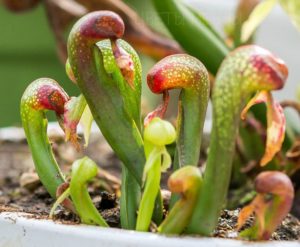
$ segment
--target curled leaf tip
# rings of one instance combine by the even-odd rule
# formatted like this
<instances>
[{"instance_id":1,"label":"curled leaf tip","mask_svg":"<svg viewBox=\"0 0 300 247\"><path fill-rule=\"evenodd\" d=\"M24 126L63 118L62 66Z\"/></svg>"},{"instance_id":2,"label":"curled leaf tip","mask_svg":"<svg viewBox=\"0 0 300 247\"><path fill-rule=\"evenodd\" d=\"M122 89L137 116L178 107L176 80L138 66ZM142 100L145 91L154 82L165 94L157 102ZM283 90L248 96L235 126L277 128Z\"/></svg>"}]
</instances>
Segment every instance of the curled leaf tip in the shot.
<instances>
[{"instance_id":1,"label":"curled leaf tip","mask_svg":"<svg viewBox=\"0 0 300 247\"><path fill-rule=\"evenodd\" d=\"M241 114L241 119L245 119L247 111L254 105L261 103L265 103L267 107L267 133L266 148L265 153L260 162L261 166L265 165L271 161L276 153L280 151L282 144L284 140L285 132L285 126L286 122L283 110L280 104L274 101L272 96L270 92L266 91L261 91L252 98L244 109Z\"/></svg>"}]
</instances>

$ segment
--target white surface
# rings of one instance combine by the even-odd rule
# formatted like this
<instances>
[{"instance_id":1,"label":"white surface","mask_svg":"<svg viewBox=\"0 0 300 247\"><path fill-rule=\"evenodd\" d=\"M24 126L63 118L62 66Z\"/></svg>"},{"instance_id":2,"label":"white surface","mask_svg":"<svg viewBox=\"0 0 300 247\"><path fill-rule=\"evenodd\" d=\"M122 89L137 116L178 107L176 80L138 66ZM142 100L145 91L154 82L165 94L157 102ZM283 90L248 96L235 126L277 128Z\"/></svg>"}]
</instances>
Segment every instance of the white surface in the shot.
<instances>
[{"instance_id":1,"label":"white surface","mask_svg":"<svg viewBox=\"0 0 300 247\"><path fill-rule=\"evenodd\" d=\"M68 247L66 246L78 247L149 247L153 246L158 247L235 247L239 246L260 247L293 247L300 246L299 242L277 242L252 243L226 239L209 238L175 237L168 237L151 233L139 233L132 231L96 227L92 226L74 225L64 225L50 221L42 220L37 220L21 217L21 214L4 212L0 214L0 247Z\"/></svg>"}]
</instances>

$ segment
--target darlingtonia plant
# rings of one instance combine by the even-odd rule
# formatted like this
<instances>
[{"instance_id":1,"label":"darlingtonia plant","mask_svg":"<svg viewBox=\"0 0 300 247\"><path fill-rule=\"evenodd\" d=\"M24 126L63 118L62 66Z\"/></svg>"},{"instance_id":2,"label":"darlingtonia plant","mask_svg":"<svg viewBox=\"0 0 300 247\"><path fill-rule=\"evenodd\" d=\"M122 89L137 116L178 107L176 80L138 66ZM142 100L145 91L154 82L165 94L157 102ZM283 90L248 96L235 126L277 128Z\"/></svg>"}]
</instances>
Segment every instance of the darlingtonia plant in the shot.
<instances>
[{"instance_id":1,"label":"darlingtonia plant","mask_svg":"<svg viewBox=\"0 0 300 247\"><path fill-rule=\"evenodd\" d=\"M287 77L287 69L284 63L265 49L252 45L239 48L231 53L223 63L217 75L212 97L214 114L210 148L204 179L203 190L199 199L188 231L201 234L210 235L215 227L219 213L225 201L229 184L232 164L235 147L235 141L238 131L240 116L244 117L248 109L255 103L266 102L268 111L268 134L265 154L261 161L262 166L268 163L273 157L275 153L279 151L283 141L285 126L285 120L281 106L273 101L270 91L282 88ZM194 130L202 121L201 115L206 107L205 94L205 83L196 85L179 65L183 64L184 68L188 68L182 58L177 65L175 57L168 57L157 64L148 75L148 84L153 92L165 92L168 88L186 87L190 90L183 91L183 100L180 104L179 112L180 114L178 128L178 143L177 148L180 160L186 161L186 157L198 157L189 162L196 166L199 156L188 156L199 149L199 144L192 143L191 135L198 135L199 140L200 133ZM186 96L186 91L190 94L198 96L196 100ZM153 114L160 114L165 107L159 107ZM206 79L203 73L192 78L202 79ZM246 101L257 92L255 97L245 106ZM197 94L197 90L201 88L202 94ZM198 104L198 111L192 107ZM181 121L185 121L182 125Z\"/></svg>"},{"instance_id":2,"label":"darlingtonia plant","mask_svg":"<svg viewBox=\"0 0 300 247\"><path fill-rule=\"evenodd\" d=\"M177 149L176 147L177 157L175 167L176 169L182 166L188 165L192 165L196 166L198 164L200 149L202 131L205 118L206 110L208 104L210 88L207 70L201 62L195 58L184 54L179 54L166 57L157 63L149 72L147 76L147 82L149 87L153 93L164 94L164 103L153 112L148 115L148 119L157 115L163 117L168 105L168 91L174 89L181 89L178 106L177 139Z\"/></svg>"},{"instance_id":3,"label":"darlingtonia plant","mask_svg":"<svg viewBox=\"0 0 300 247\"><path fill-rule=\"evenodd\" d=\"M145 156L143 150L143 142L141 134L140 100L141 88L141 66L136 53L130 45L119 39L124 33L124 24L122 20L117 14L107 11L101 11L88 14L76 23L70 34L68 43L69 57L67 64L67 72L71 80L77 83L83 94L71 101L64 91L57 84L41 79L31 84L23 95L21 106L21 112L23 123L33 154L38 173L49 192L55 197L57 188L63 181L62 176L54 159L46 135L46 129L43 110L54 110L57 114L68 137L75 141L76 128L87 102L91 111L103 134L126 167L123 168L122 199L124 207L121 208L122 214L122 224L127 228L134 228L142 178L143 166L145 162ZM117 122L119 131L112 131L111 124ZM41 147L45 149L43 157L38 149ZM34 126L32 122L38 126Z\"/></svg>"},{"instance_id":4,"label":"darlingtonia plant","mask_svg":"<svg viewBox=\"0 0 300 247\"><path fill-rule=\"evenodd\" d=\"M284 86L288 73L287 68L283 61L276 57L268 51L260 47L253 45L238 48L229 54L222 64L217 74L212 95L213 111L213 125L210 140L209 154L207 160L202 192L200 197L190 225L188 231L201 234L210 235L214 229L217 223L218 216L225 202L229 185L236 139L238 131L240 118L254 102L258 102L267 101L268 119L268 130L266 152L261 162L264 165L269 162L282 145L284 132L284 116L282 113L282 109L279 104L274 103L270 91L280 89ZM256 94L255 98L245 107L247 100L254 94ZM245 109L242 115L243 108Z\"/></svg>"},{"instance_id":5,"label":"darlingtonia plant","mask_svg":"<svg viewBox=\"0 0 300 247\"><path fill-rule=\"evenodd\" d=\"M122 225L126 228L134 228L137 208L140 193L140 189L143 167L145 160L145 156L143 152L143 142L141 134L140 97L141 99L141 66L137 55L131 46L124 41L120 39L124 32L124 24L121 18L117 14L107 11L93 12L80 19L74 26L69 36L68 43L68 52L69 56L68 60L74 79L82 92L97 123L106 139L124 164L122 180L122 196L121 219ZM111 128L113 123L117 123L118 127L115 129Z\"/></svg>"},{"instance_id":6,"label":"darlingtonia plant","mask_svg":"<svg viewBox=\"0 0 300 247\"><path fill-rule=\"evenodd\" d=\"M97 175L97 165L87 157L74 162L70 178L67 183L59 168L51 149L50 143L47 137L47 122L45 111L50 110L55 112L66 137L78 148L76 128L80 121L84 121L86 128L85 135L87 141L91 120L95 120L103 135L123 164L120 206L121 228L149 231L152 220L156 225L157 232L169 234L194 233L205 235L211 235L216 225L219 214L225 202L229 185L240 118L245 118L248 109L253 105L262 102L266 103L268 124L265 153L261 160L261 166L266 165L281 148L285 130L285 120L281 106L272 99L271 91L281 89L284 85L288 72L284 62L277 58L268 51L260 47L252 45L240 47L230 53L219 68L212 92L213 116L213 124L204 176L197 167L199 159L202 132L210 91L208 72L205 67L198 59L186 54L171 55L158 62L148 73L147 80L150 90L157 94L163 94L163 103L148 115L142 127L141 110L141 66L138 56L132 47L122 39L125 27L121 18L115 13L108 11L98 11L87 14L73 26L68 39L68 59L66 63L66 70L69 77L79 88L82 94L77 97L70 97L53 79L41 78L31 83L25 91L21 101L21 114L23 125L39 177L51 196L56 199L51 215L58 204L63 205L79 215L83 223L104 226L108 226L92 202L87 189L87 183ZM239 222L240 227L251 212L255 212L258 218L252 230L257 239L267 238L289 210L293 195L293 190L289 178L278 172L266 172L258 176L255 186L258 196L251 205L242 210ZM173 171L167 184L173 195L167 215L163 218L163 209L160 188L161 172L168 169L173 162ZM162 120L168 107L169 96L168 92L173 89L180 89L176 129L170 122ZM176 147L173 161L165 146L175 141ZM183 11L188 11L171 1L173 7Z\"/></svg>"},{"instance_id":7,"label":"darlingtonia plant","mask_svg":"<svg viewBox=\"0 0 300 247\"><path fill-rule=\"evenodd\" d=\"M68 107L68 102L71 102L71 99L55 80L47 78L41 78L31 83L25 91L21 100L21 118L29 146L31 149L36 170L43 184L52 197L56 197L56 193L57 189L65 180L58 166L51 149L50 143L47 136L47 121L45 113L48 109L54 111L65 132L72 133L76 133L76 124L71 123L67 117L71 111ZM75 129L69 129L69 126L73 126Z\"/></svg>"},{"instance_id":8,"label":"darlingtonia plant","mask_svg":"<svg viewBox=\"0 0 300 247\"><path fill-rule=\"evenodd\" d=\"M255 180L255 189L257 194L252 202L241 210L238 220L238 228L240 229L245 223L248 218L255 212L255 220L253 226L241 232L239 236L256 240L268 240L279 225L289 212L291 209L294 196L294 188L288 176L283 173L276 171L269 171L260 173Z\"/></svg>"},{"instance_id":9,"label":"darlingtonia plant","mask_svg":"<svg viewBox=\"0 0 300 247\"><path fill-rule=\"evenodd\" d=\"M197 166L199 159L202 131L206 113L209 97L210 87L207 70L201 62L195 58L191 56L183 54L179 54L166 57L157 63L149 72L147 76L147 82L149 87L153 93L163 94L164 103L146 117L146 121L148 121L155 116L163 117L168 106L169 97L168 91L174 89L181 89L178 105L177 130L177 135L175 157L173 164L174 171L175 170L186 165L192 165ZM171 206L173 205L178 198L172 195Z\"/></svg>"}]
</instances>

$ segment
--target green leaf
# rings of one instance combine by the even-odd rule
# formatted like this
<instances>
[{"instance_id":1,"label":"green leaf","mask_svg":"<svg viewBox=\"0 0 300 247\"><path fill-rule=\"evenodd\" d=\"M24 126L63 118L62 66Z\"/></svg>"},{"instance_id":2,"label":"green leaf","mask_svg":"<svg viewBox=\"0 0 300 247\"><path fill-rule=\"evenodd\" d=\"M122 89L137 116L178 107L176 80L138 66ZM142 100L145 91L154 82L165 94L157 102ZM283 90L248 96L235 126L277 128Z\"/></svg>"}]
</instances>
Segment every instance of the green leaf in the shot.
<instances>
[{"instance_id":1,"label":"green leaf","mask_svg":"<svg viewBox=\"0 0 300 247\"><path fill-rule=\"evenodd\" d=\"M175 0L152 0L156 10L161 19L171 34L187 53L194 56L203 62L203 63L211 73L215 75L222 61L229 52L229 49L223 40L220 40L219 36L216 31L214 31L211 25L197 12L186 5L185 5L183 1Z\"/></svg>"},{"instance_id":2,"label":"green leaf","mask_svg":"<svg viewBox=\"0 0 300 247\"><path fill-rule=\"evenodd\" d=\"M248 40L258 27L265 19L271 11L277 2L277 0L265 0L256 6L250 15L247 21L243 24L241 38L242 42L246 42Z\"/></svg>"},{"instance_id":3,"label":"green leaf","mask_svg":"<svg viewBox=\"0 0 300 247\"><path fill-rule=\"evenodd\" d=\"M280 4L285 11L289 16L292 22L296 27L298 30L299 32L300 30L300 1L298 0L280 0Z\"/></svg>"},{"instance_id":4,"label":"green leaf","mask_svg":"<svg viewBox=\"0 0 300 247\"><path fill-rule=\"evenodd\" d=\"M199 21L200 22L210 30L212 34L214 34L216 38L220 40L222 42L224 42L224 40L221 36L214 28L208 20L196 9L194 7L184 3L184 4L190 11Z\"/></svg>"},{"instance_id":5,"label":"green leaf","mask_svg":"<svg viewBox=\"0 0 300 247\"><path fill-rule=\"evenodd\" d=\"M93 179L97 175L98 171L98 167L96 163L92 160L87 157L83 158L75 161L72 166L71 180L70 183L70 194L75 207L78 214L80 218L82 223L90 225L98 225L104 227L108 227L108 225L99 212L93 203L88 191L88 182Z\"/></svg>"}]
</instances>

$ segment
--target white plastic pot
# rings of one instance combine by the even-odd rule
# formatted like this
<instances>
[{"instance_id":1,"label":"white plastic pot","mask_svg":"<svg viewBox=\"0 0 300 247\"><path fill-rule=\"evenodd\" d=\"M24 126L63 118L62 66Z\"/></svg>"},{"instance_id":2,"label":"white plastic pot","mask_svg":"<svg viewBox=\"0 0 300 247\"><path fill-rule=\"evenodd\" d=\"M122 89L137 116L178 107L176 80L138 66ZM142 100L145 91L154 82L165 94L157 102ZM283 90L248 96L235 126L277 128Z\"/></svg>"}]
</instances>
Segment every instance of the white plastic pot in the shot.
<instances>
[{"instance_id":1,"label":"white plastic pot","mask_svg":"<svg viewBox=\"0 0 300 247\"><path fill-rule=\"evenodd\" d=\"M239 246L260 247L293 247L300 246L300 242L281 242L277 241L267 242L245 242L237 240L214 238L178 237L169 237L151 233L144 233L132 231L97 227L93 226L77 225L65 225L47 220L43 220L30 218L30 215L15 213L2 212L0 215L0 247L65 247L69 246L76 247L148 247L152 246L157 247L231 247Z\"/></svg>"}]
</instances>

